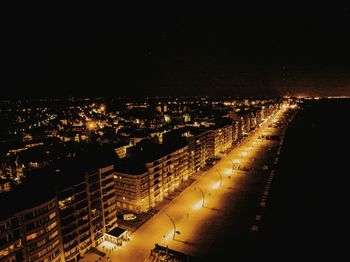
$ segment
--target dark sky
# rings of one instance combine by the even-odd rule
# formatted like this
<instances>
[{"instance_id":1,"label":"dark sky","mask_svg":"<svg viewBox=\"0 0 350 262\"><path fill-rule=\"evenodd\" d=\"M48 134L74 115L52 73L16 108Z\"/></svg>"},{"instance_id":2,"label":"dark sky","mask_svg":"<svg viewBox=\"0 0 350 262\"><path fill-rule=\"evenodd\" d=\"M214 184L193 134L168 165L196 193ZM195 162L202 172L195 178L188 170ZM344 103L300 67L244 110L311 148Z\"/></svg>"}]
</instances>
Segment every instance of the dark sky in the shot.
<instances>
[{"instance_id":1,"label":"dark sky","mask_svg":"<svg viewBox=\"0 0 350 262\"><path fill-rule=\"evenodd\" d=\"M193 9L181 12L170 8L162 10L142 11L133 11L120 9L107 14L90 12L83 15L59 13L54 15L47 11L44 16L30 12L22 12L10 15L6 22L2 40L5 44L3 64L4 65L1 97L36 97L101 96L115 97L122 96L195 95L350 95L350 11L347 6L300 7L292 8L288 7L271 9L272 8L259 9L226 7L201 10Z\"/></svg>"}]
</instances>

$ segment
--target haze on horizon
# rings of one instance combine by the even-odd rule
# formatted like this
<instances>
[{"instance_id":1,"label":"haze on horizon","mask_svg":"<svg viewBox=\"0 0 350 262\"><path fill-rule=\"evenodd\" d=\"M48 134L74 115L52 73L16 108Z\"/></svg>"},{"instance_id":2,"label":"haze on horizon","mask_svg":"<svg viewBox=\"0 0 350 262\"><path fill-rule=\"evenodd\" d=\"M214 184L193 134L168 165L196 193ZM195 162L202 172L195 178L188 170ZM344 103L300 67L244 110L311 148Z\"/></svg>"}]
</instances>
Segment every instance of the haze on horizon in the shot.
<instances>
[{"instance_id":1,"label":"haze on horizon","mask_svg":"<svg viewBox=\"0 0 350 262\"><path fill-rule=\"evenodd\" d=\"M211 95L247 96L306 95L350 95L350 37L349 8L342 6L332 8L296 10L250 11L232 13L231 10L216 12L189 13L181 15L173 15L170 11L162 13L127 14L106 18L99 23L82 19L47 22L20 14L5 31L6 46L4 80L3 84L6 88L0 95L3 98L38 97L97 96L118 97L122 96Z\"/></svg>"}]
</instances>

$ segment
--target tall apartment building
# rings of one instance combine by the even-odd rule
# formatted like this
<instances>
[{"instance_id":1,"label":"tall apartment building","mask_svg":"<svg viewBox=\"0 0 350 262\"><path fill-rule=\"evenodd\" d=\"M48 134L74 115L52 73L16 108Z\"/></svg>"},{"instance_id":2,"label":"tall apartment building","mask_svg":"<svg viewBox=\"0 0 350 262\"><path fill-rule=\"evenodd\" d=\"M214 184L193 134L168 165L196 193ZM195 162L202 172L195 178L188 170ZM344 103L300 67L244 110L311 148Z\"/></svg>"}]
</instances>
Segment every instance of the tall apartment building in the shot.
<instances>
[{"instance_id":1,"label":"tall apartment building","mask_svg":"<svg viewBox=\"0 0 350 262\"><path fill-rule=\"evenodd\" d=\"M188 139L188 149L189 155L188 153L189 165L189 174L193 174L197 172L202 168L204 167L209 156L208 149L207 150L208 146L209 132L206 130L193 128L188 130L189 131L185 133L185 137L189 138Z\"/></svg>"},{"instance_id":2,"label":"tall apartment building","mask_svg":"<svg viewBox=\"0 0 350 262\"><path fill-rule=\"evenodd\" d=\"M113 165L108 165L99 169L95 166L84 166L79 162L74 163L66 163L64 167L60 167L59 173L61 184L61 189L58 193L58 202L60 213L60 219L65 260L68 261L76 261L80 258L92 248L100 244L103 240L103 233L108 232L116 226L115 192L114 185L114 169Z\"/></svg>"},{"instance_id":3,"label":"tall apartment building","mask_svg":"<svg viewBox=\"0 0 350 262\"><path fill-rule=\"evenodd\" d=\"M109 164L95 165L97 163L76 162L72 160L64 163L60 163L52 167L31 171L24 183L9 192L0 194L0 202L3 210L0 215L0 261L78 261L88 251L102 242L104 234L114 229L117 225L116 216L114 176L114 166ZM23 195L23 200L17 197Z\"/></svg>"},{"instance_id":4,"label":"tall apartment building","mask_svg":"<svg viewBox=\"0 0 350 262\"><path fill-rule=\"evenodd\" d=\"M207 141L208 145L208 151L209 157L215 157L222 153L226 152L228 149L232 147L232 121L228 119L222 119L221 121L217 123L214 127L211 127L209 133L209 137Z\"/></svg>"},{"instance_id":5,"label":"tall apartment building","mask_svg":"<svg viewBox=\"0 0 350 262\"><path fill-rule=\"evenodd\" d=\"M242 138L242 123L240 119L240 118L238 119L233 121L232 124L232 143L234 144L239 142Z\"/></svg>"},{"instance_id":6,"label":"tall apartment building","mask_svg":"<svg viewBox=\"0 0 350 262\"><path fill-rule=\"evenodd\" d=\"M122 160L116 167L115 185L116 189L117 204L117 208L123 210L128 210L134 212L143 212L154 206L170 193L176 189L179 185L188 179L188 147L185 145L171 145L157 144L147 140L139 143L133 157Z\"/></svg>"},{"instance_id":7,"label":"tall apartment building","mask_svg":"<svg viewBox=\"0 0 350 262\"><path fill-rule=\"evenodd\" d=\"M44 174L32 174L33 177L30 184L25 182L19 187L0 195L1 210L0 215L0 260L3 261L64 261L63 248L60 231L57 198L52 192L52 188L50 182ZM43 181L47 185L45 189L40 186ZM18 196L23 196L20 200Z\"/></svg>"},{"instance_id":8,"label":"tall apartment building","mask_svg":"<svg viewBox=\"0 0 350 262\"><path fill-rule=\"evenodd\" d=\"M206 128L196 127L192 127L188 126L186 127L177 129L170 132L166 134L164 139L168 144L172 141L176 143L176 141L186 141L188 146L188 170L190 175L198 171L203 168L209 156L208 151L208 142L210 131Z\"/></svg>"},{"instance_id":9,"label":"tall apartment building","mask_svg":"<svg viewBox=\"0 0 350 262\"><path fill-rule=\"evenodd\" d=\"M92 245L88 205L87 198L87 187L84 180L83 182L73 185L62 190L58 194L58 198L60 221L62 236L65 259L67 261L73 261L84 255Z\"/></svg>"}]
</instances>

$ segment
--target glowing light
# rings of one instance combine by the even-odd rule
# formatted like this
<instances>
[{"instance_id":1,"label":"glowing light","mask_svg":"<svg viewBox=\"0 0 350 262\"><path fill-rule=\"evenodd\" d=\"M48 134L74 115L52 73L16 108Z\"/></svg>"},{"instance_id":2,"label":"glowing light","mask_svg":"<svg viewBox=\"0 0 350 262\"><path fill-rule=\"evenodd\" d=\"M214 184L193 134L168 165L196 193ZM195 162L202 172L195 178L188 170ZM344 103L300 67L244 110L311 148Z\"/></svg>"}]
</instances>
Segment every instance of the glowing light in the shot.
<instances>
[{"instance_id":1,"label":"glowing light","mask_svg":"<svg viewBox=\"0 0 350 262\"><path fill-rule=\"evenodd\" d=\"M94 130L97 126L96 123L92 122L88 122L87 124L87 128L90 130Z\"/></svg>"},{"instance_id":2,"label":"glowing light","mask_svg":"<svg viewBox=\"0 0 350 262\"><path fill-rule=\"evenodd\" d=\"M166 234L163 236L162 241L165 241L163 242L168 241L173 239L173 237L174 231L172 230L170 231Z\"/></svg>"},{"instance_id":3,"label":"glowing light","mask_svg":"<svg viewBox=\"0 0 350 262\"><path fill-rule=\"evenodd\" d=\"M215 190L219 188L220 186L220 181L217 181L219 182L214 182L216 183L212 184L211 188Z\"/></svg>"},{"instance_id":4,"label":"glowing light","mask_svg":"<svg viewBox=\"0 0 350 262\"><path fill-rule=\"evenodd\" d=\"M203 201L204 200L201 200L197 202L192 206L192 210L198 210L202 207Z\"/></svg>"},{"instance_id":5,"label":"glowing light","mask_svg":"<svg viewBox=\"0 0 350 262\"><path fill-rule=\"evenodd\" d=\"M232 173L232 168L231 167L229 168L224 168L219 171L222 173L226 178L226 176L230 176Z\"/></svg>"}]
</instances>

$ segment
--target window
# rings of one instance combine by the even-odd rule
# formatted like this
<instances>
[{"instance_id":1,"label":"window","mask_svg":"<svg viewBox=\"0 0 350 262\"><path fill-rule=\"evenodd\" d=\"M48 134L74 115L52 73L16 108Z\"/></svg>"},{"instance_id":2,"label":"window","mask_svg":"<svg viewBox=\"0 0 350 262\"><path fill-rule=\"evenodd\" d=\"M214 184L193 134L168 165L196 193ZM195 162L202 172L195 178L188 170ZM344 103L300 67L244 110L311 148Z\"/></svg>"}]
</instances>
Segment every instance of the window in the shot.
<instances>
[{"instance_id":1,"label":"window","mask_svg":"<svg viewBox=\"0 0 350 262\"><path fill-rule=\"evenodd\" d=\"M56 231L49 235L49 240L53 239L54 238L58 235L58 231L56 229Z\"/></svg>"},{"instance_id":2,"label":"window","mask_svg":"<svg viewBox=\"0 0 350 262\"><path fill-rule=\"evenodd\" d=\"M46 228L46 232L48 232L52 229L57 226L57 222L56 221L54 222L48 226Z\"/></svg>"},{"instance_id":3,"label":"window","mask_svg":"<svg viewBox=\"0 0 350 262\"><path fill-rule=\"evenodd\" d=\"M34 239L41 235L44 231L43 229L41 230L40 230L36 232L26 236L26 240L29 241Z\"/></svg>"},{"instance_id":4,"label":"window","mask_svg":"<svg viewBox=\"0 0 350 262\"><path fill-rule=\"evenodd\" d=\"M14 245L12 245L4 249L0 250L0 258L4 257L11 253L13 251L14 251L15 248Z\"/></svg>"},{"instance_id":5,"label":"window","mask_svg":"<svg viewBox=\"0 0 350 262\"><path fill-rule=\"evenodd\" d=\"M50 214L49 217L50 220L54 218L56 216L56 212L54 212Z\"/></svg>"}]
</instances>

